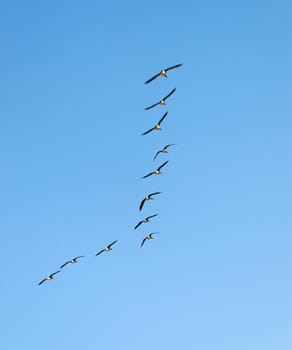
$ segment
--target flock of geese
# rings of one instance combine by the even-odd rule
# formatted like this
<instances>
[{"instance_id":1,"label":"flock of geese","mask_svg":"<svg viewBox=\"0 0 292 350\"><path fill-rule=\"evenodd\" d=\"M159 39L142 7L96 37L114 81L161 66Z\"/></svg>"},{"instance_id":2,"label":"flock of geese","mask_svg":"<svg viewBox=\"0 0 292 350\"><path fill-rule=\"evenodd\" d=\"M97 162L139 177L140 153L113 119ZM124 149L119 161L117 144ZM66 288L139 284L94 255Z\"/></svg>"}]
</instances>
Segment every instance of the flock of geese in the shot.
<instances>
[{"instance_id":1,"label":"flock of geese","mask_svg":"<svg viewBox=\"0 0 292 350\"><path fill-rule=\"evenodd\" d=\"M62 269L66 266L70 264L76 264L80 258L84 258L85 257L80 255L73 258L63 263L58 270L52 273L48 276L42 279L37 285L42 285L44 282L52 280L56 274L60 273ZM148 84L156 79L161 76L167 78L168 71L175 69L183 65L181 64L177 64L164 69L163 69L158 73L154 75L144 83ZM157 102L145 108L145 110L149 110L159 105L166 105L166 100L177 90L174 87L167 95ZM146 135L156 130L161 130L161 124L167 116L168 112L166 112L157 123L157 124L140 135ZM153 175L157 175L161 174L161 169L168 164L168 159L155 169L142 177L144 179L149 177ZM153 200L154 196L161 194L161 192L154 192L145 196L142 200L139 206L139 210L141 211L147 201ZM94 255L98 256L103 253L111 251L114 244L116 244L117 240L115 240L99 251ZM148 222L159 214L153 214L141 220L135 225L134 230L135 230L143 224ZM168 144L162 148L163 149L158 150L154 156L153 161L158 157L161 152L163 154L168 153L168 148L175 144ZM154 235L158 234L160 232L152 232L145 236L140 245L142 248L147 240L152 240Z\"/></svg>"}]
</instances>

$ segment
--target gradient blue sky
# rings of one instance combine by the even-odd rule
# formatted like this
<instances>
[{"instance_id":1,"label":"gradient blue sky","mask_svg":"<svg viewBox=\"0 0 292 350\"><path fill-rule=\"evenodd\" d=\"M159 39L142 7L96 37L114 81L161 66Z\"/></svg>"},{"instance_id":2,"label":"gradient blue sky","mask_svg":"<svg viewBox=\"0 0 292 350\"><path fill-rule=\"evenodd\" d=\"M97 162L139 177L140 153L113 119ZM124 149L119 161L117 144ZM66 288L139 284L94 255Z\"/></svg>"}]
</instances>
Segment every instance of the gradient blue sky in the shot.
<instances>
[{"instance_id":1,"label":"gradient blue sky","mask_svg":"<svg viewBox=\"0 0 292 350\"><path fill-rule=\"evenodd\" d=\"M287 350L291 344L291 220L291 185L291 101L291 8L288 1L153 1L12 1L0 3L1 69L0 187L1 277L0 348L7 350L121 349L132 350L160 349L241 350ZM40 280L58 268L63 262L77 255L87 256L76 265L67 266L53 281L37 286ZM144 81L163 67L184 62L184 67L171 72L168 79L161 78L146 86ZM166 105L147 112L143 109L174 87L178 89ZM141 132L154 125L165 111L169 112L161 131L142 137ZM169 163L161 176L142 180L142 176L168 158ZM139 213L138 206L143 196L152 191L163 191ZM152 222L134 231L133 226L145 215L160 213ZM176 143L169 153L152 162L154 153L167 143ZM96 252L115 239L119 240L111 253L95 257ZM152 230L161 234L140 249L140 240Z\"/></svg>"}]
</instances>

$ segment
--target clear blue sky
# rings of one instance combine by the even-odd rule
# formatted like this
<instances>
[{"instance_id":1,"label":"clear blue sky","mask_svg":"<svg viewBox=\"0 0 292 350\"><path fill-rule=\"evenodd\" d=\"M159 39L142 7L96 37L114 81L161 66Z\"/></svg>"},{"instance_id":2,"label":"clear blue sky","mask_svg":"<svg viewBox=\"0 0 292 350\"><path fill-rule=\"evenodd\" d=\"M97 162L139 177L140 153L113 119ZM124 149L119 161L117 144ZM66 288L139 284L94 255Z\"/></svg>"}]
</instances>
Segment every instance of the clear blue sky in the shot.
<instances>
[{"instance_id":1,"label":"clear blue sky","mask_svg":"<svg viewBox=\"0 0 292 350\"><path fill-rule=\"evenodd\" d=\"M0 188L1 278L0 348L5 350L88 349L162 350L194 349L207 350L287 350L291 344L291 223L291 112L291 8L288 1L155 1L13 1L2 1L0 6L1 68ZM75 255L87 256L76 264L67 266L53 280L38 286L39 281ZM183 67L170 72L168 80L161 78L146 86L143 82L158 70L177 63L184 63ZM174 87L178 88L166 105L146 112L144 108L164 95ZM141 137L141 133L155 124L165 111L169 112L161 131ZM144 180L140 178L165 160L170 160L161 175ZM154 191L162 192L139 213L138 206L144 195ZM142 217L159 212L158 218L134 231L133 227ZM177 144L153 163L154 153L168 142ZM95 257L96 252L115 239L119 240L112 252ZM150 231L160 231L159 235L140 248L141 239Z\"/></svg>"}]
</instances>

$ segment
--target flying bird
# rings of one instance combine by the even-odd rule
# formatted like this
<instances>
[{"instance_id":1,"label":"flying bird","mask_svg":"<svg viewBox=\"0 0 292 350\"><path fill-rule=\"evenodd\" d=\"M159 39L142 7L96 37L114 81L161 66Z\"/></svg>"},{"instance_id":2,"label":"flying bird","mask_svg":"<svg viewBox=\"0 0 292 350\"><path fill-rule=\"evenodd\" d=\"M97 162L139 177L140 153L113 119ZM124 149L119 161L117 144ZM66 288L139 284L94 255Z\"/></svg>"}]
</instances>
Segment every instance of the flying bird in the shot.
<instances>
[{"instance_id":1,"label":"flying bird","mask_svg":"<svg viewBox=\"0 0 292 350\"><path fill-rule=\"evenodd\" d=\"M156 170L151 172L141 178L146 178L154 174L159 175L157 174L161 174L161 171L160 170L170 161L166 161L161 165L160 165Z\"/></svg>"},{"instance_id":2,"label":"flying bird","mask_svg":"<svg viewBox=\"0 0 292 350\"><path fill-rule=\"evenodd\" d=\"M160 150L156 153L153 159L154 160L155 160L157 156L161 153L168 153L168 152L167 148L176 144L169 144L165 146Z\"/></svg>"},{"instance_id":3,"label":"flying bird","mask_svg":"<svg viewBox=\"0 0 292 350\"><path fill-rule=\"evenodd\" d=\"M54 275L55 275L61 271L59 270L51 274L47 277L43 279L43 280L38 283L38 285L40 285L44 283L46 281L48 281L54 279Z\"/></svg>"},{"instance_id":4,"label":"flying bird","mask_svg":"<svg viewBox=\"0 0 292 350\"><path fill-rule=\"evenodd\" d=\"M153 235L158 234L158 232L155 232L151 233L145 237L144 238L141 243L141 246L142 248L146 240L150 240L153 239Z\"/></svg>"},{"instance_id":5,"label":"flying bird","mask_svg":"<svg viewBox=\"0 0 292 350\"><path fill-rule=\"evenodd\" d=\"M141 202L139 208L140 212L141 211L146 201L151 200L153 200L152 196L160 194L162 192L153 192L155 193L151 193L144 198Z\"/></svg>"},{"instance_id":6,"label":"flying bird","mask_svg":"<svg viewBox=\"0 0 292 350\"><path fill-rule=\"evenodd\" d=\"M96 253L96 257L97 256L104 252L107 252L113 249L111 247L118 241L116 240L114 241L107 246L105 246L107 247L103 249Z\"/></svg>"},{"instance_id":7,"label":"flying bird","mask_svg":"<svg viewBox=\"0 0 292 350\"><path fill-rule=\"evenodd\" d=\"M154 104L149 106L144 109L147 110L148 110L158 105L166 105L166 99L170 97L176 90L176 88L174 88L169 94L164 97L159 101L155 103Z\"/></svg>"},{"instance_id":8,"label":"flying bird","mask_svg":"<svg viewBox=\"0 0 292 350\"><path fill-rule=\"evenodd\" d=\"M155 217L159 214L156 214L149 216L142 220L138 222L138 223L134 228L134 230L138 228L142 223L147 223L149 222L151 218Z\"/></svg>"},{"instance_id":9,"label":"flying bird","mask_svg":"<svg viewBox=\"0 0 292 350\"><path fill-rule=\"evenodd\" d=\"M78 256L74 258L67 261L62 265L59 267L62 268L68 264L76 264L78 259L81 258L85 257L83 256Z\"/></svg>"},{"instance_id":10,"label":"flying bird","mask_svg":"<svg viewBox=\"0 0 292 350\"><path fill-rule=\"evenodd\" d=\"M155 126L141 134L141 135L145 135L149 133L154 130L161 130L161 126L160 126L162 122L165 118L167 116L168 112L166 112L158 122Z\"/></svg>"},{"instance_id":11,"label":"flying bird","mask_svg":"<svg viewBox=\"0 0 292 350\"><path fill-rule=\"evenodd\" d=\"M183 65L182 64L178 64L173 66L172 66L162 70L158 73L156 74L145 82L145 84L147 84L151 82L160 76L168 78L167 77L167 73L168 71L179 67Z\"/></svg>"}]
</instances>

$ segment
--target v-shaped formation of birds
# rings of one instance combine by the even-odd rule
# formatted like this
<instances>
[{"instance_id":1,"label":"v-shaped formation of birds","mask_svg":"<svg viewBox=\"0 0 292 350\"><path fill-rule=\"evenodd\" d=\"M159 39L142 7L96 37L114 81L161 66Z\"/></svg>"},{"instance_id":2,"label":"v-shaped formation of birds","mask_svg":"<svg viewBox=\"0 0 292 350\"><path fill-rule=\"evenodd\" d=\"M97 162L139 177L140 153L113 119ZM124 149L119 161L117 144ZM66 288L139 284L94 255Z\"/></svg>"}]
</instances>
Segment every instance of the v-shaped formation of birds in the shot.
<instances>
[{"instance_id":1,"label":"v-shaped formation of birds","mask_svg":"<svg viewBox=\"0 0 292 350\"><path fill-rule=\"evenodd\" d=\"M41 280L37 285L42 285L44 282L52 280L56 274L60 273L62 269L66 266L70 264L76 264L80 258L85 258L81 255L73 258L63 263L59 268L59 269ZM168 78L168 71L175 69L183 65L181 64L177 64L164 69L163 69L158 73L154 75L144 83L148 84L160 77ZM169 97L173 95L177 88L173 88L170 92L166 94L163 98L156 102L145 108L145 110L149 110L159 105L164 106L166 105L166 101ZM157 130L161 130L161 123L164 121L168 114L168 112L165 112L156 125L155 125L141 134L143 136ZM140 212L142 210L146 202L153 200L155 196L161 194L160 190L155 192L150 193L143 198L140 203L139 208ZM161 169L167 165L169 161L167 160L161 164L154 170L148 173L141 178L144 179L152 176L162 174ZM95 256L98 256L103 253L111 251L114 244L116 244L117 240L115 240L96 252ZM153 161L155 161L160 154L164 154L168 153L168 148L175 145L171 143L166 145L162 148L157 151L154 156ZM135 230L141 226L142 224L147 223L154 217L158 216L158 214L152 214L139 221L135 226L134 229ZM151 232L144 237L141 242L140 246L143 247L147 240L152 240L154 235L158 234L158 232Z\"/></svg>"}]
</instances>

